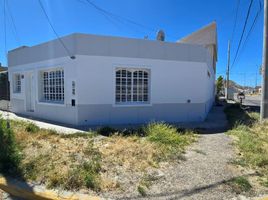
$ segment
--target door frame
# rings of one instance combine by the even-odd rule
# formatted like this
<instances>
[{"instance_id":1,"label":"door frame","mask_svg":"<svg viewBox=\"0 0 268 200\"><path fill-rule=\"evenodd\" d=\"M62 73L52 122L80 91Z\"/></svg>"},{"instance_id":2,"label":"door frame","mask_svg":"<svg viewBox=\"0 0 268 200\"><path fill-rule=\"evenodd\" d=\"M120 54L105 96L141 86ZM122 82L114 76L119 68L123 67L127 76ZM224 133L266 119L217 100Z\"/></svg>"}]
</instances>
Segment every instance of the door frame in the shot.
<instances>
[{"instance_id":1,"label":"door frame","mask_svg":"<svg viewBox=\"0 0 268 200\"><path fill-rule=\"evenodd\" d=\"M36 96L35 87L34 89L35 81L35 75L34 71L29 71L25 73L25 78L25 108L26 112L34 112L35 110Z\"/></svg>"}]
</instances>

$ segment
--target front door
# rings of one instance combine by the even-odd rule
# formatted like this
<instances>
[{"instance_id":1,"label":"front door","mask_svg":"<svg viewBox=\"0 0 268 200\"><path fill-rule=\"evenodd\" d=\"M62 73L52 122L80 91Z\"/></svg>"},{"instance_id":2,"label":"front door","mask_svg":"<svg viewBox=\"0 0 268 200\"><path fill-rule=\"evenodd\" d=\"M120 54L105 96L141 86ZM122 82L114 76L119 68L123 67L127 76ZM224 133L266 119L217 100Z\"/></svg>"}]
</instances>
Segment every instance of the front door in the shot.
<instances>
[{"instance_id":1,"label":"front door","mask_svg":"<svg viewBox=\"0 0 268 200\"><path fill-rule=\"evenodd\" d=\"M34 76L33 72L29 72L27 75L26 80L26 84L27 82L26 87L26 107L27 111L32 112L34 112L35 104L35 98L34 81Z\"/></svg>"}]
</instances>

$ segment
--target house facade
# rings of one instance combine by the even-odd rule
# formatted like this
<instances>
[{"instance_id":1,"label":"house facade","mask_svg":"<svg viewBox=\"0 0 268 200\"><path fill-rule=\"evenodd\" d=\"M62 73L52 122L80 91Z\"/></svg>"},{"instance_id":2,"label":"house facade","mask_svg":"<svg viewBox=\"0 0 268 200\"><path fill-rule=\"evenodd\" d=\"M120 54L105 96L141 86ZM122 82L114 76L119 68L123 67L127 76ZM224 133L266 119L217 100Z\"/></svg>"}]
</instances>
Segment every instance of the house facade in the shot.
<instances>
[{"instance_id":1,"label":"house facade","mask_svg":"<svg viewBox=\"0 0 268 200\"><path fill-rule=\"evenodd\" d=\"M217 52L216 23L213 23L175 43L168 42L92 35L86 34L74 34L61 38L61 41L55 40L32 47L23 47L10 51L8 55L8 67L10 84L11 106L12 112L63 123L75 125L99 125L122 124L133 124L146 123L151 121L184 122L204 121L214 101L214 89ZM65 44L68 50L64 49L61 42ZM197 36L200 41L194 41Z\"/></svg>"}]
</instances>

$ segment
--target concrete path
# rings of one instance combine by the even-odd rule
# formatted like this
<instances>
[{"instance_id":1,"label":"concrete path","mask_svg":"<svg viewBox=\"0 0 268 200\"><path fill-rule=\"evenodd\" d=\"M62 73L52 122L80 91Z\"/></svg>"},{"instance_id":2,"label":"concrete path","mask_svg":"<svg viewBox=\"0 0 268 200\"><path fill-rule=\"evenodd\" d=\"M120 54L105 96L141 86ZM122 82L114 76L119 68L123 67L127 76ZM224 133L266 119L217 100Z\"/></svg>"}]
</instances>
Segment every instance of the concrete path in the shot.
<instances>
[{"instance_id":1,"label":"concrete path","mask_svg":"<svg viewBox=\"0 0 268 200\"><path fill-rule=\"evenodd\" d=\"M146 197L137 197L115 196L111 198L124 200L126 199L159 200L175 200L179 199L186 200L220 200L231 199L237 197L224 182L229 180L236 176L236 174L232 172L228 163L231 161L234 155L234 151L231 144L232 140L228 136L223 133L217 134L205 134L201 135L199 141L189 148L184 156L186 160L181 162L170 165L162 171L165 176L155 183L148 189Z\"/></svg>"},{"instance_id":2,"label":"concrete path","mask_svg":"<svg viewBox=\"0 0 268 200\"><path fill-rule=\"evenodd\" d=\"M177 166L177 169L169 171L174 174L177 178L175 183L169 183L169 188L166 189L172 191L172 188L180 191L174 193L170 196L164 196L167 197L173 197L176 199L202 199L206 200L211 199L229 199L234 196L231 191L227 190L223 182L229 180L235 176L229 168L228 162L233 158L234 154L233 149L231 145L231 139L223 133L218 134L202 135L198 143L195 144L186 154L186 161Z\"/></svg>"},{"instance_id":3,"label":"concrete path","mask_svg":"<svg viewBox=\"0 0 268 200\"><path fill-rule=\"evenodd\" d=\"M71 134L79 132L84 132L78 129L66 127L67 126L53 124L48 122L40 121L36 119L32 119L24 117L19 116L13 113L0 110L0 116L1 116L5 119L7 119L9 117L10 120L16 120L23 121L31 123L33 123L39 127L41 128L54 130L59 133L64 134Z\"/></svg>"},{"instance_id":4,"label":"concrete path","mask_svg":"<svg viewBox=\"0 0 268 200\"><path fill-rule=\"evenodd\" d=\"M207 117L207 119L203 122L199 122L183 123L179 123L175 125L181 126L187 128L194 128L202 130L204 130L204 132L214 133L219 132L217 133L226 131L228 124L224 111L225 106L213 106Z\"/></svg>"}]
</instances>

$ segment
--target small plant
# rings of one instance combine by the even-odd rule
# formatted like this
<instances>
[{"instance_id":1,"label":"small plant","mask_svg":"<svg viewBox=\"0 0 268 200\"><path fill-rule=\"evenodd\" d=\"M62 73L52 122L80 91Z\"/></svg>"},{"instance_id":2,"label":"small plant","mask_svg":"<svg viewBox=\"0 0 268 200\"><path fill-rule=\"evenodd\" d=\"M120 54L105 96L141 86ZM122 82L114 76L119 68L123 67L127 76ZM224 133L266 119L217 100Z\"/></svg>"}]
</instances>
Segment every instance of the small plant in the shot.
<instances>
[{"instance_id":1,"label":"small plant","mask_svg":"<svg viewBox=\"0 0 268 200\"><path fill-rule=\"evenodd\" d=\"M56 135L57 133L57 131L53 129L49 129L48 132L48 133L52 135Z\"/></svg>"},{"instance_id":2,"label":"small plant","mask_svg":"<svg viewBox=\"0 0 268 200\"><path fill-rule=\"evenodd\" d=\"M138 192L143 196L146 196L146 190L144 186L140 185L137 187Z\"/></svg>"},{"instance_id":3,"label":"small plant","mask_svg":"<svg viewBox=\"0 0 268 200\"><path fill-rule=\"evenodd\" d=\"M100 189L100 185L99 176L89 172L89 173L86 174L84 178L85 184L87 188L90 188L95 191L100 191L101 187Z\"/></svg>"},{"instance_id":4,"label":"small plant","mask_svg":"<svg viewBox=\"0 0 268 200\"><path fill-rule=\"evenodd\" d=\"M266 177L265 179L261 181L261 184L266 187L268 187L268 179Z\"/></svg>"},{"instance_id":5,"label":"small plant","mask_svg":"<svg viewBox=\"0 0 268 200\"><path fill-rule=\"evenodd\" d=\"M39 130L40 132L40 128L36 125L34 123L31 123L27 124L27 125L25 129L27 132L33 133L37 133Z\"/></svg>"},{"instance_id":6,"label":"small plant","mask_svg":"<svg viewBox=\"0 0 268 200\"><path fill-rule=\"evenodd\" d=\"M251 185L246 177L241 176L233 179L232 178L231 185L232 187L235 192L239 194L240 193L245 192L249 192L247 191L251 190L252 186Z\"/></svg>"}]
</instances>

